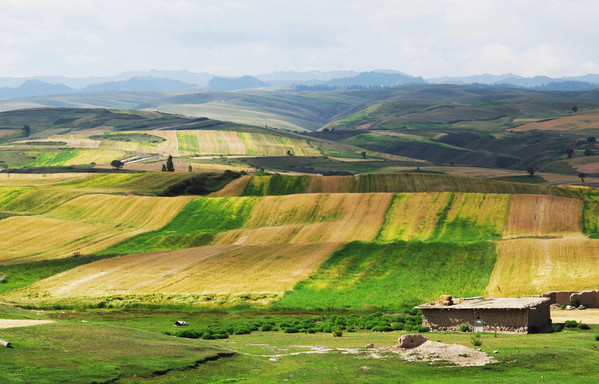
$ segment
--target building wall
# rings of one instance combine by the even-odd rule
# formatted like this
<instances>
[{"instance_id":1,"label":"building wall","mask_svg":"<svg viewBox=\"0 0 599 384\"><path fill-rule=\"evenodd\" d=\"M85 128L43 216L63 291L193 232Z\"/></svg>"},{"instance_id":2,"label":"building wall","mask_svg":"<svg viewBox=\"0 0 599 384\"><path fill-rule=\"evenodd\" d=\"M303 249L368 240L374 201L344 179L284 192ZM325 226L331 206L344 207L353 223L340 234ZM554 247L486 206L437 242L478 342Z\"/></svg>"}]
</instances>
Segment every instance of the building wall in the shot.
<instances>
[{"instance_id":1,"label":"building wall","mask_svg":"<svg viewBox=\"0 0 599 384\"><path fill-rule=\"evenodd\" d=\"M551 301L550 304L556 304L560 305L572 302L576 302L590 308L599 308L599 291L593 290L595 291L554 291L544 294L544 296L549 297Z\"/></svg>"},{"instance_id":2,"label":"building wall","mask_svg":"<svg viewBox=\"0 0 599 384\"><path fill-rule=\"evenodd\" d=\"M550 313L550 302L546 302L537 305L537 306L528 309L528 323L529 331L537 332L541 332L545 330L545 328L551 324Z\"/></svg>"},{"instance_id":3,"label":"building wall","mask_svg":"<svg viewBox=\"0 0 599 384\"><path fill-rule=\"evenodd\" d=\"M549 307L549 303L544 304L531 315L527 309L486 309L482 310L464 309L423 309L423 325L434 331L459 331L459 325L464 323L469 325L470 329L474 329L475 314L479 312L483 319L483 332L489 332L516 333L527 333L529 330L529 325L531 321L533 326L537 328L541 328L550 322Z\"/></svg>"}]
</instances>

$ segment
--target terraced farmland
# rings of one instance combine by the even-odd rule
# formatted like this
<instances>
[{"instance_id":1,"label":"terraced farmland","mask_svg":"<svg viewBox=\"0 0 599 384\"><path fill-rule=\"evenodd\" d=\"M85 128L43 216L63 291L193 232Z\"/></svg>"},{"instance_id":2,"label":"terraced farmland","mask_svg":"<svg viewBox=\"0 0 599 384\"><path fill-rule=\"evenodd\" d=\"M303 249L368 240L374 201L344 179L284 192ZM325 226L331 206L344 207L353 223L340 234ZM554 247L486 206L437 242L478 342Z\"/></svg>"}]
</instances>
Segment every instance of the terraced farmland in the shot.
<instances>
[{"instance_id":1,"label":"terraced farmland","mask_svg":"<svg viewBox=\"0 0 599 384\"><path fill-rule=\"evenodd\" d=\"M396 174L364 174L353 176L284 176L280 175L268 176L253 176L249 181L243 193L246 196L283 195L305 193L349 193L372 192L457 192L527 194L555 194L550 186L519 183L512 183L480 178L439 174L401 173Z\"/></svg>"},{"instance_id":2,"label":"terraced farmland","mask_svg":"<svg viewBox=\"0 0 599 384\"><path fill-rule=\"evenodd\" d=\"M588 233L593 216L593 193L581 190L556 190L547 187L441 175L412 174L327 177L249 176L236 180L217 194L249 194L255 196L166 198L145 196L124 196L122 192L135 191L150 193L190 175L160 173L152 174L115 174L51 178L55 184L42 185L43 176L7 178L11 187L0 187L0 211L9 216L0 221L0 229L5 239L1 244L0 265L65 257L74 254L123 255L86 264L11 293L10 300L37 303L76 303L78 299L94 305L107 300L117 307L134 303L162 303L175 302L191 305L267 304L283 298L278 308L301 309L301 303L310 308L340 310L344 308L382 309L403 308L447 291L455 295L499 295L538 293L557 287L572 289L593 287L596 276L582 273L585 269L596 270L597 244L582 235L583 227ZM545 195L440 191L391 193L380 191L434 189L522 191L537 188ZM566 271L568 259L574 258L577 267ZM304 193L324 189L335 193ZM558 192L578 199L554 196Z\"/></svg>"}]
</instances>

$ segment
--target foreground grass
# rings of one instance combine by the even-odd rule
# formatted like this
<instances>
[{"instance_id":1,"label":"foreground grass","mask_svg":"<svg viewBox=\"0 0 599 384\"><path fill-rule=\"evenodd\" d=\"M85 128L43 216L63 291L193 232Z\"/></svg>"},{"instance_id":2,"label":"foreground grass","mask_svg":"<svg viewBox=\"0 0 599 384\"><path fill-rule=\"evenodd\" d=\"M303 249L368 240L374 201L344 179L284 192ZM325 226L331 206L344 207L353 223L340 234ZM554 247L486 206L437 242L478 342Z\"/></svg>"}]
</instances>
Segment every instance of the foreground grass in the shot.
<instances>
[{"instance_id":1,"label":"foreground grass","mask_svg":"<svg viewBox=\"0 0 599 384\"><path fill-rule=\"evenodd\" d=\"M397 339L403 332L380 333L364 332L345 334L340 339L328 334L286 334L271 332L231 337L216 344L232 348L241 353L237 357L204 364L196 369L174 372L147 380L128 378L118 381L122 383L223 383L230 382L253 383L279 383L283 382L300 383L390 383L479 383L483 382L504 383L536 383L540 382L559 383L573 382L580 383L594 383L599 372L599 343L594 341L594 329L590 331L566 331L556 334L532 335L502 335L482 334L482 350L496 358L500 362L483 367L455 367L424 362L406 362L391 354L383 354L383 358L377 359L335 351L324 354L301 354L309 350L306 346L318 346L332 348L354 348L365 351L364 346L369 343L374 343L376 347L396 344ZM427 333L431 340L470 346L470 334L448 333ZM271 356L284 355L271 362ZM301 353L296 355L284 356L290 353Z\"/></svg>"},{"instance_id":2,"label":"foreground grass","mask_svg":"<svg viewBox=\"0 0 599 384\"><path fill-rule=\"evenodd\" d=\"M184 368L216 355L223 350L217 346L202 342L169 337L134 329L72 321L58 321L53 324L31 327L2 329L2 338L10 341L15 349L0 348L0 382L5 383L78 383L103 382L133 376L150 377L158 371Z\"/></svg>"},{"instance_id":3,"label":"foreground grass","mask_svg":"<svg viewBox=\"0 0 599 384\"><path fill-rule=\"evenodd\" d=\"M336 310L349 309L405 309L448 292L458 297L481 295L487 285L496 260L495 244L484 242L467 244L404 242L385 244L353 242L333 254L314 275L296 285L293 291L289 291L282 300L272 305L279 309Z\"/></svg>"}]
</instances>

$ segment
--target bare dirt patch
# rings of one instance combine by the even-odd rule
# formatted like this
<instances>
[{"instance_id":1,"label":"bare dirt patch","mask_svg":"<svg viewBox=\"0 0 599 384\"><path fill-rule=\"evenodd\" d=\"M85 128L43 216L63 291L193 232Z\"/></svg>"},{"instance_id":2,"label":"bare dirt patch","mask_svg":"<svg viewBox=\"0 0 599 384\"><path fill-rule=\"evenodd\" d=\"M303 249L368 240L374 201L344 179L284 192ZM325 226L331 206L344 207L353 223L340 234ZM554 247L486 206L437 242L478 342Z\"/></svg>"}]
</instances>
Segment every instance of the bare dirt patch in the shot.
<instances>
[{"instance_id":1,"label":"bare dirt patch","mask_svg":"<svg viewBox=\"0 0 599 384\"><path fill-rule=\"evenodd\" d=\"M406 349L395 346L378 348L378 352L388 352L397 353L403 359L410 361L430 362L431 363L448 362L460 366L482 366L497 362L494 358L489 356L484 352L471 348L457 344L448 344L429 340L415 348Z\"/></svg>"},{"instance_id":2,"label":"bare dirt patch","mask_svg":"<svg viewBox=\"0 0 599 384\"><path fill-rule=\"evenodd\" d=\"M51 320L16 320L12 319L10 320L6 320L0 319L0 329L12 328L33 326L47 324L55 322Z\"/></svg>"},{"instance_id":3,"label":"bare dirt patch","mask_svg":"<svg viewBox=\"0 0 599 384\"><path fill-rule=\"evenodd\" d=\"M599 309L587 309L583 310L551 310L551 318L553 323L562 323L568 320L573 320L589 324L599 324Z\"/></svg>"}]
</instances>

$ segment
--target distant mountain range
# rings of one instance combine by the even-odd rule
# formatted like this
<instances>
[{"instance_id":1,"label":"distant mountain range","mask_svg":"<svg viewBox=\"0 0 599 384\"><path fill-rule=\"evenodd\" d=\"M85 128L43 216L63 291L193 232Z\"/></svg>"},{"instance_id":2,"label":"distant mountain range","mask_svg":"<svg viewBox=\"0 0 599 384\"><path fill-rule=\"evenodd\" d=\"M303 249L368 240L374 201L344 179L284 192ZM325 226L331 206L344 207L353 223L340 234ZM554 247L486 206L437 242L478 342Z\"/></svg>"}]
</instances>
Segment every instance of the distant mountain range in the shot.
<instances>
[{"instance_id":1,"label":"distant mountain range","mask_svg":"<svg viewBox=\"0 0 599 384\"><path fill-rule=\"evenodd\" d=\"M588 74L583 76L554 78L544 76L524 77L512 74L429 78L416 77L394 70L377 69L369 72L339 71L277 72L252 76L231 77L219 76L208 73L196 73L188 71L132 71L109 77L68 78L47 76L23 78L0 78L0 97L5 99L40 96L62 95L78 93L92 93L106 91L170 91L197 88L207 88L211 90L222 92L255 88L274 87L296 91L323 91L335 89L358 89L387 88L413 84L449 84L554 91L582 91L599 88L599 74Z\"/></svg>"}]
</instances>

